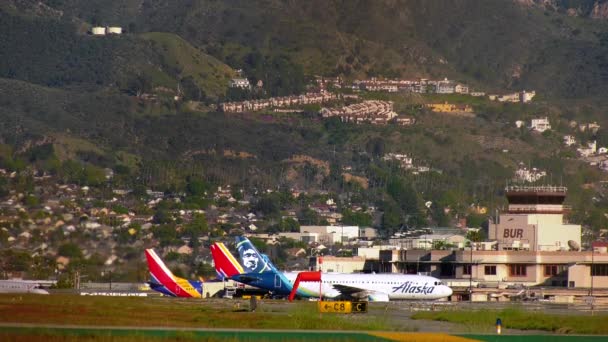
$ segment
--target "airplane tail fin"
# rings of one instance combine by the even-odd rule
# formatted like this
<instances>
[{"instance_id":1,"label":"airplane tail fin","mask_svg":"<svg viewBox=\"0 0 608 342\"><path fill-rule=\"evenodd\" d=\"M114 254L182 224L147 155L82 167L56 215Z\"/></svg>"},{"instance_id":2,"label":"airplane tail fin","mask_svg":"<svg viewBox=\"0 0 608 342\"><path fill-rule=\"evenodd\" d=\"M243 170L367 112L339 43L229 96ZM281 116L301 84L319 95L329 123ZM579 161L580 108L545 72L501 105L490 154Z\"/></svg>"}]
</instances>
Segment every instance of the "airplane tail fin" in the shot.
<instances>
[{"instance_id":1,"label":"airplane tail fin","mask_svg":"<svg viewBox=\"0 0 608 342\"><path fill-rule=\"evenodd\" d=\"M211 245L211 251L215 266L216 273L217 273L219 278L223 279L231 277L235 275L242 274L246 272L241 265L234 257L223 243L217 242Z\"/></svg>"},{"instance_id":2,"label":"airplane tail fin","mask_svg":"<svg viewBox=\"0 0 608 342\"><path fill-rule=\"evenodd\" d=\"M145 253L149 270L151 277L150 283L153 288L159 291L172 296L189 297L202 297L202 281L191 281L175 276L166 266L159 256L155 252L153 249L146 249Z\"/></svg>"},{"instance_id":3,"label":"airplane tail fin","mask_svg":"<svg viewBox=\"0 0 608 342\"><path fill-rule=\"evenodd\" d=\"M153 249L146 249L145 252L148 266L151 277L152 282L159 284L163 284L167 282L171 282L175 280L175 277L156 253Z\"/></svg>"},{"instance_id":4,"label":"airplane tail fin","mask_svg":"<svg viewBox=\"0 0 608 342\"><path fill-rule=\"evenodd\" d=\"M277 272L276 268L270 261L267 256L260 253L251 242L248 238L240 236L236 237L236 246L239 253L241 263L246 273L260 273L268 271L272 271Z\"/></svg>"}]
</instances>

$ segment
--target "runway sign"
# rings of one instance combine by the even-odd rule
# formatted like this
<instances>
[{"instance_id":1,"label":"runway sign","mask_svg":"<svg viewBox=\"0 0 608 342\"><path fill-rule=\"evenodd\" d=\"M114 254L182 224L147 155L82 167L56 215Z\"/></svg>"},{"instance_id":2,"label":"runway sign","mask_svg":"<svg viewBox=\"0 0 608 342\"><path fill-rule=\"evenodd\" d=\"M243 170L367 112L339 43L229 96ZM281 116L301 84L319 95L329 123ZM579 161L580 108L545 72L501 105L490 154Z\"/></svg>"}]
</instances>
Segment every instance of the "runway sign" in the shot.
<instances>
[{"instance_id":1,"label":"runway sign","mask_svg":"<svg viewBox=\"0 0 608 342\"><path fill-rule=\"evenodd\" d=\"M352 309L351 302L345 301L320 301L318 306L321 313L351 313Z\"/></svg>"},{"instance_id":2,"label":"runway sign","mask_svg":"<svg viewBox=\"0 0 608 342\"><path fill-rule=\"evenodd\" d=\"M354 313L366 313L367 311L367 306L368 302L352 302L351 305L353 314Z\"/></svg>"}]
</instances>

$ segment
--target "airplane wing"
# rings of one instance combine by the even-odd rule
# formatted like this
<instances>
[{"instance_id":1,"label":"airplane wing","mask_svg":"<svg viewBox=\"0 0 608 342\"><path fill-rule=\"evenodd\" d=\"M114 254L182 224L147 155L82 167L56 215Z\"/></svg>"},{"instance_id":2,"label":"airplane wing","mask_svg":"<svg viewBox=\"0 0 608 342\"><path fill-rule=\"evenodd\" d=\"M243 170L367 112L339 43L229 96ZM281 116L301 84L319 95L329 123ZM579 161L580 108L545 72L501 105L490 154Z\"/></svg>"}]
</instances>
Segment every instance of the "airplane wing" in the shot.
<instances>
[{"instance_id":1,"label":"airplane wing","mask_svg":"<svg viewBox=\"0 0 608 342\"><path fill-rule=\"evenodd\" d=\"M349 286L340 284L334 284L333 287L335 289L344 295L351 296L356 293L369 292L368 290L363 289L356 287Z\"/></svg>"},{"instance_id":2,"label":"airplane wing","mask_svg":"<svg viewBox=\"0 0 608 342\"><path fill-rule=\"evenodd\" d=\"M262 279L259 277L246 274L239 274L241 275L237 275L230 277L230 279L243 283L248 284L255 281L259 281Z\"/></svg>"},{"instance_id":3,"label":"airplane wing","mask_svg":"<svg viewBox=\"0 0 608 342\"><path fill-rule=\"evenodd\" d=\"M364 299L366 298L371 301L380 301L385 302L390 300L387 293L376 291L372 291L365 289L360 288L346 285L338 284L334 284L333 288L340 292L342 295L359 299Z\"/></svg>"}]
</instances>

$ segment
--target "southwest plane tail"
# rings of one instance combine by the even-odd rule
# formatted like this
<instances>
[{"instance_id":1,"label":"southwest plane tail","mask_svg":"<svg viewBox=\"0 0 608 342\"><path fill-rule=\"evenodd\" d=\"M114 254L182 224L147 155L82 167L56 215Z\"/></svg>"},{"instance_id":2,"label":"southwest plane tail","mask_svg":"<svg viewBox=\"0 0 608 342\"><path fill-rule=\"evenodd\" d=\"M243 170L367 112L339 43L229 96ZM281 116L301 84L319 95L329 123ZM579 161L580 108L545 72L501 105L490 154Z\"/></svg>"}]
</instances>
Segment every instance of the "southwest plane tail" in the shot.
<instances>
[{"instance_id":1,"label":"southwest plane tail","mask_svg":"<svg viewBox=\"0 0 608 342\"><path fill-rule=\"evenodd\" d=\"M146 249L145 252L151 279L149 283L150 287L154 290L162 293L168 296L194 298L202 298L203 281L194 281L181 278L173 275L153 249Z\"/></svg>"},{"instance_id":2,"label":"southwest plane tail","mask_svg":"<svg viewBox=\"0 0 608 342\"><path fill-rule=\"evenodd\" d=\"M220 242L217 242L211 245L211 251L214 262L216 272L219 278L224 279L232 277L232 276L245 273L244 269L229 251L224 244Z\"/></svg>"}]
</instances>

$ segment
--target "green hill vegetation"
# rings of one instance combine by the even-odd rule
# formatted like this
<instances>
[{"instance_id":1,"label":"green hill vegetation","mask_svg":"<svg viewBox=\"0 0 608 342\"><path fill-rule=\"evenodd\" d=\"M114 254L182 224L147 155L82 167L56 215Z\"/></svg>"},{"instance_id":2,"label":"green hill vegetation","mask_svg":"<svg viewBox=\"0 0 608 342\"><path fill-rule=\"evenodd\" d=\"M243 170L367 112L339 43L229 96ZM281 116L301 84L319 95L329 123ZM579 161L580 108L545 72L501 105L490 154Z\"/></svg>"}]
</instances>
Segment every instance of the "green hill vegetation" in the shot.
<instances>
[{"instance_id":1,"label":"green hill vegetation","mask_svg":"<svg viewBox=\"0 0 608 342\"><path fill-rule=\"evenodd\" d=\"M189 96L199 101L204 99L208 95L214 98L222 97L226 91L229 80L235 76L235 71L215 58L201 52L180 37L169 33L153 32L140 35L142 38L153 42L153 48L160 53L163 67L174 75L166 75L167 71L157 76L152 80L155 85L171 88L175 87L172 76L176 76L182 84L180 85ZM201 93L197 93L200 88ZM154 71L150 70L151 75Z\"/></svg>"},{"instance_id":2,"label":"green hill vegetation","mask_svg":"<svg viewBox=\"0 0 608 342\"><path fill-rule=\"evenodd\" d=\"M0 32L4 32L0 41L0 56L5 62L0 67L0 76L57 88L79 87L80 90L94 91L100 88L116 88L123 92L135 94L157 91L176 94L179 82L186 96L203 101L207 96L212 100L223 97L228 85L228 81L234 74L231 68L211 57L199 51L177 36L169 33L151 33L139 36L127 34L118 36L95 37L81 32L80 27L71 21L44 17L25 17L13 15L0 9ZM23 44L24 40L30 44Z\"/></svg>"},{"instance_id":3,"label":"green hill vegetation","mask_svg":"<svg viewBox=\"0 0 608 342\"><path fill-rule=\"evenodd\" d=\"M448 4L442 1L272 1L146 1L74 0L52 0L43 9L34 1L11 1L0 7L0 142L9 147L2 165L14 170L28 163L57 174L69 174L74 159L92 169L88 174L79 174L79 181L98 180L100 167L121 168L123 184L162 190L184 190L188 177L197 176L214 185L233 184L250 189L293 188L332 191L354 202L379 206L384 212L383 226L395 230L403 223L424 225L428 216L438 225L450 223L442 208L451 207L454 213L465 215L469 204L482 203L494 209L505 203L501 191L520 161L547 171L551 182L569 185L571 203L579 221L591 224L592 211L599 212L608 205L602 201L590 202L596 191L587 186L606 178L596 169L582 166L573 150L562 147L563 134L575 134L581 143L596 138L599 144L608 144L606 102L608 84L608 23L535 7L528 8L511 1L482 1L466 0ZM228 81L240 67L252 81L262 80L264 88L250 97L299 94L314 75L341 76L348 80L371 77L447 77L468 83L473 88L497 93L532 88L539 94L531 105L493 103L488 100L455 95L364 94L369 97L394 100L397 113L415 117L418 123L410 127L357 125L344 124L335 119L321 121L312 106L301 114L258 113L224 114L213 111L213 104L242 95L228 92ZM446 101L473 105L476 117L460 118L431 113L420 105ZM417 165L428 166L432 171L415 174L381 158L388 152L411 154ZM514 121L548 116L555 130L541 135L515 127ZM84 33L91 25L123 26L128 33L118 36L95 37ZM296 154L329 163L329 175L310 162L295 166L288 162ZM569 126L570 120L601 123L600 133L578 132ZM358 182L344 181L343 168L358 178ZM201 101L204 106L190 106L188 100ZM431 208L423 207L426 200L436 204Z\"/></svg>"},{"instance_id":4,"label":"green hill vegetation","mask_svg":"<svg viewBox=\"0 0 608 342\"><path fill-rule=\"evenodd\" d=\"M287 54L290 59L303 66L305 74L341 74L348 77L385 76L428 76L457 78L488 89L539 89L553 97L597 97L606 92L607 21L568 16L560 11L546 11L541 7L525 7L514 1L461 1L449 4L439 1L331 1L281 2L268 0L254 3L247 1L189 1L182 6L168 6L162 1L149 1L140 10L130 12L130 22L113 10L118 6L110 1L56 1L56 7L87 20L95 15L103 17L103 22L120 22L126 27L130 24L140 32L165 31L176 33L194 45L234 67L247 69L251 62L248 57L251 52L258 51L263 55ZM590 85L585 91L572 92L582 84ZM571 3L561 5L575 8L583 5Z\"/></svg>"}]
</instances>

